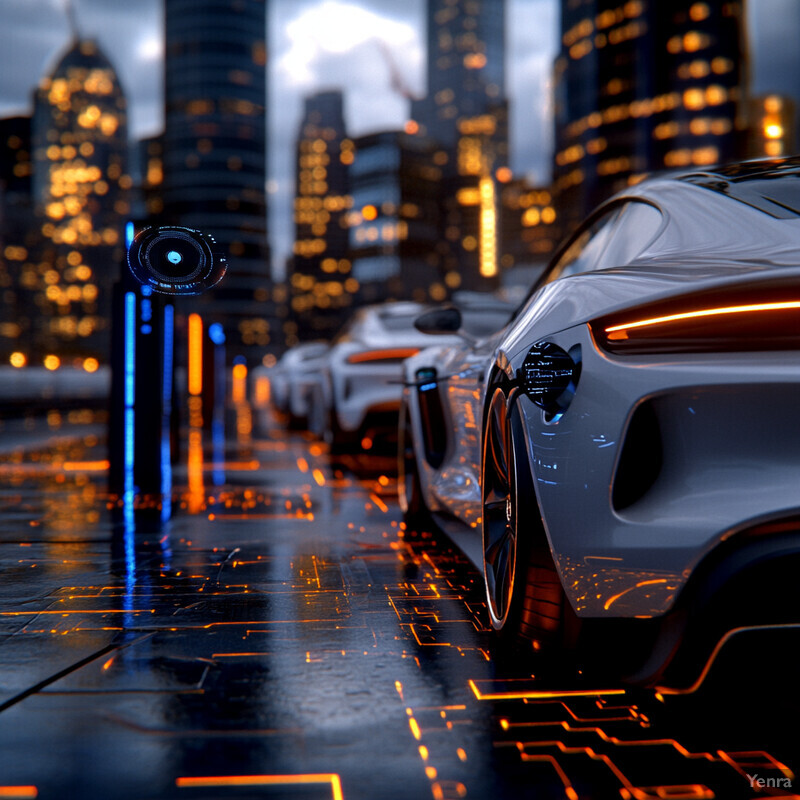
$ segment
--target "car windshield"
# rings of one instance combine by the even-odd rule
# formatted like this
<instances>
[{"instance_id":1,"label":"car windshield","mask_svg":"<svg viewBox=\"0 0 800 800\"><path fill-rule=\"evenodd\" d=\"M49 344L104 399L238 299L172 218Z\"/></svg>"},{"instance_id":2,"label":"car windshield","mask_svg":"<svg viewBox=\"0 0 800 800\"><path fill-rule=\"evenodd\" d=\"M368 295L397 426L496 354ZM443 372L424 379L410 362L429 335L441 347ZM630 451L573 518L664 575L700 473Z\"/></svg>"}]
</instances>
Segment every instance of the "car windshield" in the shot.
<instances>
[{"instance_id":1,"label":"car windshield","mask_svg":"<svg viewBox=\"0 0 800 800\"><path fill-rule=\"evenodd\" d=\"M413 329L414 320L421 314L421 309L417 309L412 312L405 312L401 313L393 312L386 312L379 314L379 318L383 326L390 331L401 331Z\"/></svg>"}]
</instances>

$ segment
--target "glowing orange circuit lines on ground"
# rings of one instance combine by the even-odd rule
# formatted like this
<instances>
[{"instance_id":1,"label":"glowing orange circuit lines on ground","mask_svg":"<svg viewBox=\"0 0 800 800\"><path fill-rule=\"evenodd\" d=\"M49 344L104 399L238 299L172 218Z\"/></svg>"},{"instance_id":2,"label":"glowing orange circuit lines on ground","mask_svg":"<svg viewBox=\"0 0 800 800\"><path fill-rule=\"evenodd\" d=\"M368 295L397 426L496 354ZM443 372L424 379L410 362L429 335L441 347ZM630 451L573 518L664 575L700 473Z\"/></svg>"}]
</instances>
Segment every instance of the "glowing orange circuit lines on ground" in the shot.
<instances>
[{"instance_id":1,"label":"glowing orange circuit lines on ground","mask_svg":"<svg viewBox=\"0 0 800 800\"><path fill-rule=\"evenodd\" d=\"M704 759L710 761L718 760L718 755L707 752L693 753L687 749L674 739L667 738L661 739L621 739L617 737L608 735L602 728L594 726L585 727L581 726L572 726L567 721L508 723L503 726L504 730L517 729L529 729L549 727L560 727L568 733L594 733L603 741L620 747L661 746L673 747L679 754L688 759ZM537 746L543 743L536 741Z\"/></svg>"},{"instance_id":2,"label":"glowing orange circuit lines on ground","mask_svg":"<svg viewBox=\"0 0 800 800\"><path fill-rule=\"evenodd\" d=\"M792 770L765 751L750 751L726 753L720 750L718 754L720 758L731 766L744 777L748 779L748 770L772 770L780 772L789 781L795 780L795 775Z\"/></svg>"},{"instance_id":3,"label":"glowing orange circuit lines on ground","mask_svg":"<svg viewBox=\"0 0 800 800\"><path fill-rule=\"evenodd\" d=\"M467 683L478 701L513 700L519 699L536 700L581 697L594 697L620 695L625 695L625 689L600 689L555 691L551 690L529 690L490 692L482 692L477 684L489 683L493 684L497 682L491 680L483 681L477 681L470 679ZM519 679L524 683L531 684L529 679ZM513 681L503 681L503 683L513 683Z\"/></svg>"},{"instance_id":4,"label":"glowing orange circuit lines on ground","mask_svg":"<svg viewBox=\"0 0 800 800\"><path fill-rule=\"evenodd\" d=\"M344 796L342 790L340 776L334 773L326 774L268 775L239 775L196 777L180 777L176 779L176 787L181 788L207 788L257 786L277 786L323 784L330 784L333 800L343 800Z\"/></svg>"},{"instance_id":5,"label":"glowing orange circuit lines on ground","mask_svg":"<svg viewBox=\"0 0 800 800\"><path fill-rule=\"evenodd\" d=\"M378 508L384 513L387 513L389 509L385 502L376 494L374 493L370 493L369 497L373 504Z\"/></svg>"},{"instance_id":6,"label":"glowing orange circuit lines on ground","mask_svg":"<svg viewBox=\"0 0 800 800\"><path fill-rule=\"evenodd\" d=\"M411 734L418 744L417 751L423 763L424 773L431 783L431 792L434 800L453 800L467 796L467 788L464 783L457 780L444 780L440 775L440 769L431 763L431 749L428 745L420 743L424 732L415 716L415 710L408 705L405 709ZM418 707L416 712L435 712L438 720L445 723L445 729L448 733L452 733L454 729L453 722L447 718L449 712L462 712L467 710L465 705L456 704L452 705ZM461 763L468 762L468 757L466 750L462 747L456 747L456 754ZM395 688L402 701L404 698L404 690L401 681L395 681ZM452 742L448 742L447 750L452 752Z\"/></svg>"}]
</instances>

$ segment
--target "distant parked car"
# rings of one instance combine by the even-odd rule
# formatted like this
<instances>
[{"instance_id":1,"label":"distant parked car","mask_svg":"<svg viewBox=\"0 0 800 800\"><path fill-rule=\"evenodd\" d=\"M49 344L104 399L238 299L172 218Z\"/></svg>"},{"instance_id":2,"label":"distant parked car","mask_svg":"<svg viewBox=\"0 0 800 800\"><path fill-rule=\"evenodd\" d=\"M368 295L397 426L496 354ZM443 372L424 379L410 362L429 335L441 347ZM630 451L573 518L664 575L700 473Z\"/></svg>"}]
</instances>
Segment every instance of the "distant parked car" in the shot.
<instances>
[{"instance_id":1,"label":"distant parked car","mask_svg":"<svg viewBox=\"0 0 800 800\"><path fill-rule=\"evenodd\" d=\"M371 447L375 436L388 431L394 432L402 393L402 361L437 340L414 329L413 322L426 307L413 302L395 302L381 305L367 306L357 311L335 340L325 358L325 369L321 380L315 385L309 415L312 430L328 439L335 450L360 445Z\"/></svg>"},{"instance_id":2,"label":"distant parked car","mask_svg":"<svg viewBox=\"0 0 800 800\"><path fill-rule=\"evenodd\" d=\"M316 376L321 365L321 360L330 348L327 342L315 341L297 345L287 350L276 365L269 372L271 395L271 402L278 411L288 416L291 427L304 427L307 419L310 381Z\"/></svg>"},{"instance_id":3,"label":"distant parked car","mask_svg":"<svg viewBox=\"0 0 800 800\"><path fill-rule=\"evenodd\" d=\"M410 516L433 514L484 573L489 621L501 638L521 649L571 653L580 662L643 682L689 685L725 636L756 626L800 622L794 578L800 566L800 243L800 157L743 164L648 180L617 195L592 214L563 246L508 325L486 339L426 350L407 362L400 459L402 504ZM449 335L461 324L457 310L430 311L416 322L422 331Z\"/></svg>"}]
</instances>

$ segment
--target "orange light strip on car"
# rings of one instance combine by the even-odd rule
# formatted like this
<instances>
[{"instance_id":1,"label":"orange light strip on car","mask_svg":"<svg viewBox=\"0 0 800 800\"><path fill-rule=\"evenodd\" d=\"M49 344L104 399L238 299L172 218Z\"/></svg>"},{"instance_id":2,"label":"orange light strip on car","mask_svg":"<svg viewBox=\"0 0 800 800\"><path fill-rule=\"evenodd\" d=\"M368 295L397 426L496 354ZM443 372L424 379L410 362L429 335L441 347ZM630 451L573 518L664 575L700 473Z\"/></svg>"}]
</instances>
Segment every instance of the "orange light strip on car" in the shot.
<instances>
[{"instance_id":1,"label":"orange light strip on car","mask_svg":"<svg viewBox=\"0 0 800 800\"><path fill-rule=\"evenodd\" d=\"M375 350L352 354L347 359L349 363L353 364L387 360L400 360L414 356L419 352L419 348L395 348L391 349Z\"/></svg>"},{"instance_id":2,"label":"orange light strip on car","mask_svg":"<svg viewBox=\"0 0 800 800\"><path fill-rule=\"evenodd\" d=\"M624 339L627 330L694 318L743 313L796 309L800 309L800 301L779 302L712 308L680 313L636 321L634 322L616 325L605 328L605 332L610 340Z\"/></svg>"}]
</instances>

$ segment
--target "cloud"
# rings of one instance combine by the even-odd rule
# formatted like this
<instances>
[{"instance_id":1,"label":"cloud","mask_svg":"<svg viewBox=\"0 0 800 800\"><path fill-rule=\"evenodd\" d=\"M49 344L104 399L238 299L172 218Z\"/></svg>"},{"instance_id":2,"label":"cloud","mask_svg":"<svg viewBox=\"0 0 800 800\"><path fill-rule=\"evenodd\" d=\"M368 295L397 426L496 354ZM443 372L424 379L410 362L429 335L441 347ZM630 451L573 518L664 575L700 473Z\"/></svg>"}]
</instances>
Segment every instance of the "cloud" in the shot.
<instances>
[{"instance_id":1,"label":"cloud","mask_svg":"<svg viewBox=\"0 0 800 800\"><path fill-rule=\"evenodd\" d=\"M551 88L553 62L557 52L559 16L556 4L548 0L510 0L507 9L507 90L510 108L511 167L516 173L525 174L538 183L550 181L552 145L553 141Z\"/></svg>"},{"instance_id":2,"label":"cloud","mask_svg":"<svg viewBox=\"0 0 800 800\"><path fill-rule=\"evenodd\" d=\"M286 84L300 89L307 88L319 81L326 57L331 55L348 56L341 64L351 63L353 54L365 44L379 41L390 42L419 63L421 59L421 45L418 26L378 14L353 3L336 0L326 0L303 11L286 25L285 34L290 46L277 62L278 75Z\"/></svg>"}]
</instances>

